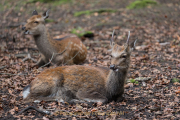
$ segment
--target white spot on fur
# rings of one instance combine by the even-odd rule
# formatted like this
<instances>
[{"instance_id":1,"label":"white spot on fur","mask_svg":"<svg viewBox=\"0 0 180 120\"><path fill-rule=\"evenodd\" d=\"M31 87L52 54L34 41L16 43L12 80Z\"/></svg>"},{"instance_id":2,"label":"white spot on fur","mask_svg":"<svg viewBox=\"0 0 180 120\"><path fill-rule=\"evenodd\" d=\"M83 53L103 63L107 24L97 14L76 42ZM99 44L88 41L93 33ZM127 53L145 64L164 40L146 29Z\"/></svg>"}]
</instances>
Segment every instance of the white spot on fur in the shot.
<instances>
[{"instance_id":1,"label":"white spot on fur","mask_svg":"<svg viewBox=\"0 0 180 120\"><path fill-rule=\"evenodd\" d=\"M23 91L23 99L25 99L28 95L30 92L30 87L27 88L27 89Z\"/></svg>"}]
</instances>

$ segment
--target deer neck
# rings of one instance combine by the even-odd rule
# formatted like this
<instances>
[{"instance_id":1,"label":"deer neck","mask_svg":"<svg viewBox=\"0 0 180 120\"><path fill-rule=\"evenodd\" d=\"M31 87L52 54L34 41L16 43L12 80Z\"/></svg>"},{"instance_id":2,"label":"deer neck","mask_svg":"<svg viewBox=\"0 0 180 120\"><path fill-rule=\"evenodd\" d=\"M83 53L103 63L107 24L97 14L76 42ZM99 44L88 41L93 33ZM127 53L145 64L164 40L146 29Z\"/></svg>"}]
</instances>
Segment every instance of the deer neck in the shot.
<instances>
[{"instance_id":1,"label":"deer neck","mask_svg":"<svg viewBox=\"0 0 180 120\"><path fill-rule=\"evenodd\" d=\"M52 46L51 43L52 37L51 39L50 34L46 28L44 28L43 30L42 28L41 34L37 35L35 35L33 36L36 44L38 48L41 53L48 57L51 57L52 53L55 52L55 51Z\"/></svg>"},{"instance_id":2,"label":"deer neck","mask_svg":"<svg viewBox=\"0 0 180 120\"><path fill-rule=\"evenodd\" d=\"M110 71L107 77L106 86L107 95L110 99L114 96L117 96L123 93L121 93L124 89L124 85L127 74L127 70L128 72L127 68L126 70L119 70L118 72L111 70Z\"/></svg>"}]
</instances>

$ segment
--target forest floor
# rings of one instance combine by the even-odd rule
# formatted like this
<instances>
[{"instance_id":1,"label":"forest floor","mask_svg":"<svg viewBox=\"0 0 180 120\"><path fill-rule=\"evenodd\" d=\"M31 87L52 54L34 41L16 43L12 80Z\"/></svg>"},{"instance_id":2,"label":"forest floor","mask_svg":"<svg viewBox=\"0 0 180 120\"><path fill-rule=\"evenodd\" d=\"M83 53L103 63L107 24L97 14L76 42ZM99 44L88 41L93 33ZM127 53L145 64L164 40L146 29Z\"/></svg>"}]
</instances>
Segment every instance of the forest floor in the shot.
<instances>
[{"instance_id":1,"label":"forest floor","mask_svg":"<svg viewBox=\"0 0 180 120\"><path fill-rule=\"evenodd\" d=\"M180 119L180 35L180 7L179 0L157 0L159 5L138 9L129 10L125 8L134 0L111 0L93 0L89 1L79 0L73 0L73 2L68 3L64 3L60 5L55 5L51 3L42 3L38 2L34 3L27 3L27 0L1 0L0 9L0 66L0 119L8 120L13 119L41 119L46 120L55 118L60 119L117 119ZM31 82L42 71L49 68L45 67L39 69L33 68L34 62L31 60L23 61L29 52L36 61L40 58L40 55L34 41L31 36L27 35L25 36L21 30L22 24L30 17L32 12L35 8L40 13L41 13L50 8L49 19L46 24L51 32L52 36L71 33L72 29L80 27L86 31L91 31L95 34L93 38L82 37L83 43L87 46L88 52L87 58L84 65L99 66L109 67L110 57L110 53L107 51L110 49L109 42L113 29L116 29L117 35L115 42L121 45L126 41L128 31L131 31L130 42L137 38L136 49L132 52L131 59L131 63L127 79L132 81L125 84L124 100L118 103L112 102L104 105L83 103L81 104L71 105L55 102L47 102L43 101L39 103L23 103L22 92L23 88ZM111 13L106 12L100 13L96 12L92 14L75 17L74 13L78 11L92 10L95 9L114 9L118 11ZM51 115L42 114L34 110L28 110L20 115L16 115L27 106L34 106L40 109L43 109L51 111ZM142 79L148 77L148 81L140 81L133 83L133 79ZM52 68L56 66L51 66Z\"/></svg>"}]
</instances>

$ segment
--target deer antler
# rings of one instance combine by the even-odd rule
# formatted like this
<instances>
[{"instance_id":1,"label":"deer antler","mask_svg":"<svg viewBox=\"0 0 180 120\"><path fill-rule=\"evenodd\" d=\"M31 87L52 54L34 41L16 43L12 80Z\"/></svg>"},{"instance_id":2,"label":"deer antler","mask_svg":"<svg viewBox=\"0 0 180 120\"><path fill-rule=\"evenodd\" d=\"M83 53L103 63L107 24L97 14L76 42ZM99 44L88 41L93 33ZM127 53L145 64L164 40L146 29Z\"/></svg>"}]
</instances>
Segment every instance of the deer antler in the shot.
<instances>
[{"instance_id":1,"label":"deer antler","mask_svg":"<svg viewBox=\"0 0 180 120\"><path fill-rule=\"evenodd\" d=\"M113 46L114 40L114 38L113 40L115 30L113 30L112 37L110 43L111 46Z\"/></svg>"},{"instance_id":2,"label":"deer antler","mask_svg":"<svg viewBox=\"0 0 180 120\"><path fill-rule=\"evenodd\" d=\"M128 36L126 44L129 45L129 43L130 31L128 31Z\"/></svg>"},{"instance_id":3,"label":"deer antler","mask_svg":"<svg viewBox=\"0 0 180 120\"><path fill-rule=\"evenodd\" d=\"M47 11L43 13L44 19L48 18L49 16L49 10L50 12L49 8Z\"/></svg>"}]
</instances>

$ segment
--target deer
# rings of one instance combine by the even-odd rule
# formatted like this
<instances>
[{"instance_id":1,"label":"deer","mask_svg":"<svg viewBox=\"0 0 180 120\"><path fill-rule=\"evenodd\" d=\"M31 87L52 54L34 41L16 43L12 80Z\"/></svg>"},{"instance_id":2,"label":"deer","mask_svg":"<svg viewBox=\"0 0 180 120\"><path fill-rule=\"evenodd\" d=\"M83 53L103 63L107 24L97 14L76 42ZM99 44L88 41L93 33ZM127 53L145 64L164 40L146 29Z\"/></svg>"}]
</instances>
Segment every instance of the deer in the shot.
<instances>
[{"instance_id":1,"label":"deer","mask_svg":"<svg viewBox=\"0 0 180 120\"><path fill-rule=\"evenodd\" d=\"M110 67L106 70L102 68L90 66L76 65L66 66L61 66L54 68L47 69L41 73L28 85L24 88L23 93L23 100L26 104L26 102L39 102L43 100L46 101L55 101L73 103L84 102L82 101L89 102L98 102L107 103L112 101L119 102L123 100L124 86L130 64L130 56L133 49L137 40L135 40L130 44L129 42L130 32L129 30L127 41L124 45L120 46L113 41L114 32L113 30L112 37L110 42L111 48L112 46L111 52L111 56Z\"/></svg>"},{"instance_id":2,"label":"deer","mask_svg":"<svg viewBox=\"0 0 180 120\"><path fill-rule=\"evenodd\" d=\"M35 66L38 67L40 67L47 64L49 61L57 65L58 66L62 64L62 63L66 63L68 65L79 64L83 62L86 58L87 54L87 49L86 47L78 37L74 35L68 35L58 39L53 39L50 34L46 26L45 25L45 18L46 20L49 16L49 10L48 10L41 15L35 10L32 13L32 17L30 17L27 21L27 23L22 27L22 31L23 29L25 35L30 34L28 35L32 35L34 39L38 49L40 51L41 57Z\"/></svg>"}]
</instances>

